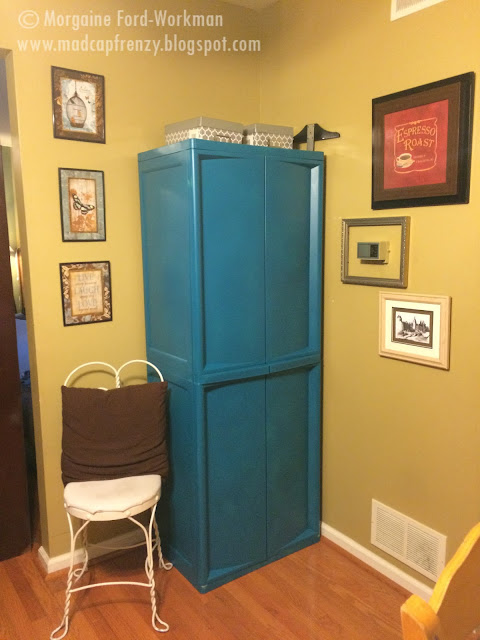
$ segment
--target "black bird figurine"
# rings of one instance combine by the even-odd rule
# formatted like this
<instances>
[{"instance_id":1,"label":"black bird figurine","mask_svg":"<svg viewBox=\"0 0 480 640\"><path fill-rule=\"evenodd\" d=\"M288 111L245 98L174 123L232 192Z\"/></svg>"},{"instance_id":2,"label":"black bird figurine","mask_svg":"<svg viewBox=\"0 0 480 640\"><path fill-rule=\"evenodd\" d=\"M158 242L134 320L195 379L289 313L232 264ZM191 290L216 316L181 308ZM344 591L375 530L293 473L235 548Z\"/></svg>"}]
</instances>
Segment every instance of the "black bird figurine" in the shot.
<instances>
[{"instance_id":1,"label":"black bird figurine","mask_svg":"<svg viewBox=\"0 0 480 640\"><path fill-rule=\"evenodd\" d=\"M307 125L298 133L294 136L293 141L294 145L307 142L307 150L314 150L315 145L315 141L337 138L340 137L340 133L326 130L317 123Z\"/></svg>"}]
</instances>

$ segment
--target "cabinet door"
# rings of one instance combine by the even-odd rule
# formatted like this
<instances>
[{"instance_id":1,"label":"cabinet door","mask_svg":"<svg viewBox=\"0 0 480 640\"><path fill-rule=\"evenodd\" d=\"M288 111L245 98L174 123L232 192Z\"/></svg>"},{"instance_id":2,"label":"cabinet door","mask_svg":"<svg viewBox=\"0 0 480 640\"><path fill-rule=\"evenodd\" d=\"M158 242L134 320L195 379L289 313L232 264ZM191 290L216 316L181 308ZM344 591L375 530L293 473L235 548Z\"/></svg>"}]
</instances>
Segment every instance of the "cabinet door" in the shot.
<instances>
[{"instance_id":1,"label":"cabinet door","mask_svg":"<svg viewBox=\"0 0 480 640\"><path fill-rule=\"evenodd\" d=\"M207 479L208 578L210 582L236 570L259 563L266 559L265 436L265 379L262 377L206 387L204 400Z\"/></svg>"},{"instance_id":2,"label":"cabinet door","mask_svg":"<svg viewBox=\"0 0 480 640\"><path fill-rule=\"evenodd\" d=\"M319 537L320 507L320 409L319 403L320 375L320 364L312 367L300 367L269 376L266 380L267 488L267 557L273 557L300 548L308 538L312 543Z\"/></svg>"},{"instance_id":3,"label":"cabinet door","mask_svg":"<svg viewBox=\"0 0 480 640\"><path fill-rule=\"evenodd\" d=\"M254 365L265 362L264 245L264 179L263 158L219 157L201 156L199 162L200 189L199 193L200 207L198 214L200 220L201 266L203 277L200 287L200 303L203 307L203 321L200 359L203 363L203 372L215 371L240 366Z\"/></svg>"},{"instance_id":4,"label":"cabinet door","mask_svg":"<svg viewBox=\"0 0 480 640\"><path fill-rule=\"evenodd\" d=\"M322 171L316 164L285 159L266 158L266 356L268 362L318 353L320 349L321 243Z\"/></svg>"},{"instance_id":5,"label":"cabinet door","mask_svg":"<svg viewBox=\"0 0 480 640\"><path fill-rule=\"evenodd\" d=\"M191 581L196 581L198 570L198 529L197 517L198 501L197 432L194 416L194 391L190 382L176 381L169 380L168 412L170 472L168 481L162 487L159 524L161 528L162 540L166 545L165 550L169 558L182 573ZM160 368L162 363L157 361L156 363Z\"/></svg>"},{"instance_id":6,"label":"cabinet door","mask_svg":"<svg viewBox=\"0 0 480 640\"><path fill-rule=\"evenodd\" d=\"M141 164L140 185L142 212L142 233L146 330L147 346L149 357L159 361L162 371L166 366L169 372L174 371L179 375L187 376L191 366L191 328L190 233L191 197L188 187L188 162L185 154L176 154L170 158L155 158Z\"/></svg>"}]
</instances>

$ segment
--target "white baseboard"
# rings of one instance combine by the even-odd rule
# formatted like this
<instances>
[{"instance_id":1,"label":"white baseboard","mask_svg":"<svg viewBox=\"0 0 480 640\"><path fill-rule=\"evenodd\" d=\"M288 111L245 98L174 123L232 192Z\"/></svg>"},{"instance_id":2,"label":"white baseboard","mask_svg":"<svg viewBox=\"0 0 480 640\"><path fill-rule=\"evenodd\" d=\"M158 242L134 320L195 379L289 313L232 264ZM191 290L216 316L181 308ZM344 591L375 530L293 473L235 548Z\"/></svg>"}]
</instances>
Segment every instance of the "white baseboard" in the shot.
<instances>
[{"instance_id":1,"label":"white baseboard","mask_svg":"<svg viewBox=\"0 0 480 640\"><path fill-rule=\"evenodd\" d=\"M327 524L321 523L321 531L323 536L366 564L412 593L416 594L428 601L432 593L432 589L374 553L343 534ZM48 574L70 567L70 553L50 557L42 545L38 551L40 561ZM115 537L102 543L103 546L120 548L140 544L144 538L141 531L135 530ZM111 552L111 550L93 546L89 548L89 556L93 559ZM74 558L74 565L83 561L83 554L81 550L76 550Z\"/></svg>"},{"instance_id":2,"label":"white baseboard","mask_svg":"<svg viewBox=\"0 0 480 640\"><path fill-rule=\"evenodd\" d=\"M432 588L419 581L392 564L391 564L368 549L362 546L327 524L321 523L321 531L323 536L366 564L380 573L414 594L418 595L425 600L428 601L432 594Z\"/></svg>"},{"instance_id":3,"label":"white baseboard","mask_svg":"<svg viewBox=\"0 0 480 640\"><path fill-rule=\"evenodd\" d=\"M38 551L39 558L47 574L49 574L69 567L70 563L70 552L56 556L50 557L42 545ZM123 534L114 537L101 543L105 547L111 547L120 549L136 545L144 541L144 536L141 530L132 530L134 531ZM93 559L112 552L113 549L106 549L92 544L89 548L89 558ZM83 559L83 551L80 549L75 551L74 558L74 564L82 563Z\"/></svg>"}]
</instances>

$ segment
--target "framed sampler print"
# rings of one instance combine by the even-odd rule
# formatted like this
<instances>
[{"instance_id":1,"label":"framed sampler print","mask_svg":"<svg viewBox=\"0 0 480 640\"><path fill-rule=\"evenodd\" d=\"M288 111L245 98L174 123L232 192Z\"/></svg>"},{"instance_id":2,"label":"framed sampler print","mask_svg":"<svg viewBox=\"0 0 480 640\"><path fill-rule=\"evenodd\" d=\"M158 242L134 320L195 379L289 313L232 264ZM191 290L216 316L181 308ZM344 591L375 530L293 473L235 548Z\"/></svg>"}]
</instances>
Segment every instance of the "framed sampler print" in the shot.
<instances>
[{"instance_id":1,"label":"framed sampler print","mask_svg":"<svg viewBox=\"0 0 480 640\"><path fill-rule=\"evenodd\" d=\"M378 209L468 203L469 199L473 112L474 72L464 74L374 99L372 105L372 209Z\"/></svg>"},{"instance_id":2,"label":"framed sampler print","mask_svg":"<svg viewBox=\"0 0 480 640\"><path fill-rule=\"evenodd\" d=\"M106 239L105 220L104 171L59 168L59 179L62 229L62 241L102 241Z\"/></svg>"},{"instance_id":3,"label":"framed sampler print","mask_svg":"<svg viewBox=\"0 0 480 640\"><path fill-rule=\"evenodd\" d=\"M53 114L54 137L66 139L101 143L105 143L105 129L104 76L52 66L52 92Z\"/></svg>"},{"instance_id":4,"label":"framed sampler print","mask_svg":"<svg viewBox=\"0 0 480 640\"><path fill-rule=\"evenodd\" d=\"M380 292L380 307L379 354L383 356L449 370L450 332L450 314L451 300L449 296L430 296L424 295Z\"/></svg>"},{"instance_id":5,"label":"framed sampler print","mask_svg":"<svg viewBox=\"0 0 480 640\"><path fill-rule=\"evenodd\" d=\"M110 262L88 262L60 263L60 273L63 308L63 320L65 326L111 321L112 317L111 286Z\"/></svg>"}]
</instances>

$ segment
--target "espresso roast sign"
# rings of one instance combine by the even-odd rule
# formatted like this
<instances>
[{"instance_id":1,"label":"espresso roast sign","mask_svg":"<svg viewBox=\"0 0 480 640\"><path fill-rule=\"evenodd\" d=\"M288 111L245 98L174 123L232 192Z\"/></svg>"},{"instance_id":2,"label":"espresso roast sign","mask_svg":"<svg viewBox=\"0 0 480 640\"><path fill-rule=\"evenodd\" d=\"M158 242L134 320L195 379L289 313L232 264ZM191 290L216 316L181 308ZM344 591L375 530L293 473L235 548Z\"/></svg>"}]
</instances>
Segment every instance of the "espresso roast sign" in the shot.
<instances>
[{"instance_id":1,"label":"espresso roast sign","mask_svg":"<svg viewBox=\"0 0 480 640\"><path fill-rule=\"evenodd\" d=\"M475 73L471 72L372 99L372 209L468 203L469 198Z\"/></svg>"},{"instance_id":2,"label":"espresso roast sign","mask_svg":"<svg viewBox=\"0 0 480 640\"><path fill-rule=\"evenodd\" d=\"M443 183L446 181L447 165L448 99L392 113L385 114L384 127L385 142L384 147L384 189L393 189L411 186Z\"/></svg>"}]
</instances>

